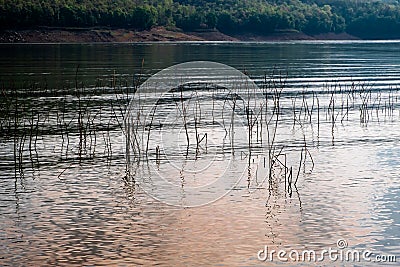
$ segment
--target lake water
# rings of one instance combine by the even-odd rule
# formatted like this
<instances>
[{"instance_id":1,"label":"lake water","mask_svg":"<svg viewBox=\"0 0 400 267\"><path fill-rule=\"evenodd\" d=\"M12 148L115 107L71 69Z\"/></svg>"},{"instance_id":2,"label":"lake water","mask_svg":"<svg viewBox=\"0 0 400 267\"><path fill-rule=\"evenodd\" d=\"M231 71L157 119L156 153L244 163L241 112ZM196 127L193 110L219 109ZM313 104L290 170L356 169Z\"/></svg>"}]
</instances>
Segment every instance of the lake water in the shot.
<instances>
[{"instance_id":1,"label":"lake water","mask_svg":"<svg viewBox=\"0 0 400 267\"><path fill-rule=\"evenodd\" d=\"M76 44L0 45L1 114L0 153L0 266L50 265L129 266L229 266L308 265L309 262L278 260L259 261L256 254L267 245L270 250L313 250L319 253L325 249L338 249L337 240L343 239L348 246L339 251L371 251L370 258L394 255L400 261L400 99L400 42L351 42L222 43ZM123 122L128 101L132 99L134 87L164 68L187 61L211 61L226 64L248 74L261 89L254 91L239 89L238 94L251 95L255 125L251 130L251 152L248 147L245 100L232 111L232 99L227 91L221 88L178 91L168 93L155 111L151 137L148 158L136 164L134 152L128 169ZM237 184L189 196L190 189L217 181L231 162L233 177L240 179ZM270 177L268 165L268 134L276 130L273 151L280 161L285 157L293 172L291 186L284 166L276 161ZM315 265L374 265L362 259L356 263L326 258ZM184 102L188 111L190 145L187 149L185 132L181 119ZM161 174L179 187L179 191L171 191L157 182ZM203 141L197 150L193 145L196 130L201 138L207 133L207 145ZM279 120L275 125L274 106L279 91ZM202 205L188 208L183 205L192 197ZM142 106L150 105L155 100L144 94ZM212 201L205 197L207 193L219 195ZM231 127L235 127L238 137L231 138ZM161 156L154 150L158 144L162 146ZM173 205L165 204L173 197ZM271 122L267 131L265 121ZM235 117L233 126L228 123Z\"/></svg>"}]
</instances>

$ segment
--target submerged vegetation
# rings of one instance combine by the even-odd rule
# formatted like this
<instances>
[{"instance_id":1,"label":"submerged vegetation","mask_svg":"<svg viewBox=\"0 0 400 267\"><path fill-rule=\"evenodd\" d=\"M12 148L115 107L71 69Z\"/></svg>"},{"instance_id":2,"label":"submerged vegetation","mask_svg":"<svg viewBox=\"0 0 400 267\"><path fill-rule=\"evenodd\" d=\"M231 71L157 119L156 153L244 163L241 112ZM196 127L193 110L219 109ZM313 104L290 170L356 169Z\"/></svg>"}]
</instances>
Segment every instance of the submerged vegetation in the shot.
<instances>
[{"instance_id":1,"label":"submerged vegetation","mask_svg":"<svg viewBox=\"0 0 400 267\"><path fill-rule=\"evenodd\" d=\"M400 3L396 1L320 0L271 0L267 1L253 0L249 1L241 0L182 0L122 1L86 0L78 1L70 0L50 1L46 0L40 1L0 0L0 27L4 29L27 28L38 26L61 27L115 27L144 30L156 26L177 27L187 31L213 29L229 34L241 34L245 33L268 34L281 30L295 30L311 34L317 34L333 32L337 33L346 32L362 38L400 38Z\"/></svg>"},{"instance_id":2,"label":"submerged vegetation","mask_svg":"<svg viewBox=\"0 0 400 267\"><path fill-rule=\"evenodd\" d=\"M247 160L248 168L248 186L258 186L257 177L263 176L272 189L278 178L285 184L285 192L291 195L302 173L311 173L314 167L312 149L320 145L320 136L330 136L331 145L335 146L335 131L340 125L345 126L346 122L354 123L354 114L362 127L367 127L369 123L396 119L399 108L398 90L391 89L379 90L365 84L342 85L338 84L324 86L318 90L308 90L294 91L286 88L286 76L273 74L265 77L259 91L244 91L248 97L248 102L242 101L238 96L221 88L199 87L178 88L172 92L172 97L158 102L155 108L176 111L178 125L184 130L187 144L186 159L193 155L192 161L196 161L203 157L213 157L206 154L212 149L209 139L216 120L221 119L226 139L232 149L227 153L235 153L236 148L241 159ZM155 131L170 131L169 126L156 119L156 109L152 111L150 123L143 128L132 126L131 130L126 131L124 123L128 104L140 84L138 79L118 79L114 76L106 81L98 81L95 87L87 87L76 78L76 82L59 89L50 89L47 85L39 86L35 84L22 88L3 84L1 88L2 100L0 104L0 144L8 150L13 159L6 157L5 162L14 163L16 181L23 178L26 172L34 174L47 166L57 166L58 178L62 179L63 173L74 164L90 163L94 160L105 160L109 164L115 160L126 165L125 180L134 184L136 178L131 163L152 161L159 166L167 162L168 147L152 142ZM235 130L238 126L236 114L242 118L246 129L247 143L235 137ZM137 141L140 136L147 136L146 146L139 146ZM219 114L215 107L218 101L223 104L223 112ZM288 126L292 127L294 133L288 135ZM139 115L133 119L137 121L142 120ZM207 117L206 109L213 115ZM146 99L145 95L140 99L145 103ZM125 132L125 138L119 138Z\"/></svg>"}]
</instances>

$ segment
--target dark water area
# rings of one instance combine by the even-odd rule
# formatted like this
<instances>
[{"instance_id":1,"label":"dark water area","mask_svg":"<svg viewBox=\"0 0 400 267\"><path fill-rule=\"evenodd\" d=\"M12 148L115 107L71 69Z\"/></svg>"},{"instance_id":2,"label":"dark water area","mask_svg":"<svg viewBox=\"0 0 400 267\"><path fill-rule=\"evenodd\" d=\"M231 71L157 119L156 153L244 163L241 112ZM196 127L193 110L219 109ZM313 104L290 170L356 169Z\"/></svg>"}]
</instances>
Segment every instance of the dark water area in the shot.
<instances>
[{"instance_id":1,"label":"dark water area","mask_svg":"<svg viewBox=\"0 0 400 267\"><path fill-rule=\"evenodd\" d=\"M400 54L400 44L394 41L359 42L355 41L327 42L317 42L241 43L168 43L120 44L71 44L1 45L1 77L3 81L39 81L45 79L48 83L74 81L77 67L79 66L79 78L92 83L99 78L108 78L113 74L130 77L135 74L143 73L147 76L172 65L188 61L214 61L229 65L240 70L246 70L250 75L259 76L269 74L275 70L288 74L288 79L298 86L313 85L317 82L346 81L363 81L381 86L396 85L398 81Z\"/></svg>"}]
</instances>

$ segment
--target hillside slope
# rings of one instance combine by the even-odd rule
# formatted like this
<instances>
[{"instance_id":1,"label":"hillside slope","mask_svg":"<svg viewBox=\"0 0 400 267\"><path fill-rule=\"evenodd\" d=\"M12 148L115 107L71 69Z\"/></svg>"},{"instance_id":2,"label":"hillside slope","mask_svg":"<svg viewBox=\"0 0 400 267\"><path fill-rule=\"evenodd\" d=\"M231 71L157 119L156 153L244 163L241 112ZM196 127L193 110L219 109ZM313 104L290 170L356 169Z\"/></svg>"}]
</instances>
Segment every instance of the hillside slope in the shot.
<instances>
[{"instance_id":1,"label":"hillside slope","mask_svg":"<svg viewBox=\"0 0 400 267\"><path fill-rule=\"evenodd\" d=\"M293 30L310 35L318 35L330 33L338 34L345 32L361 38L400 38L400 4L396 1L325 0L220 0L81 0L0 0L0 29L5 30L23 30L46 26L50 27L99 28L124 29L138 31L150 30L154 27L161 26L171 29L179 28L186 32L196 32L216 29L223 34L232 35L241 35L252 34L260 36L269 36L283 30Z\"/></svg>"}]
</instances>

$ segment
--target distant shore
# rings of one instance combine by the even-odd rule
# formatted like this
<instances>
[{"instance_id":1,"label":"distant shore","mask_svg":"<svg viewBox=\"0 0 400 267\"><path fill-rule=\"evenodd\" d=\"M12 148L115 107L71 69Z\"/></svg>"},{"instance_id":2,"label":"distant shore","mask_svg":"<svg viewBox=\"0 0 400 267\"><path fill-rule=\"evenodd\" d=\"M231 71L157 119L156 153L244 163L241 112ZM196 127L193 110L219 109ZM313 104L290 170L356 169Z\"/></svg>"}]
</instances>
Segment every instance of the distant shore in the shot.
<instances>
[{"instance_id":1,"label":"distant shore","mask_svg":"<svg viewBox=\"0 0 400 267\"><path fill-rule=\"evenodd\" d=\"M58 28L40 27L42 28L19 30L6 30L0 31L0 43L69 43L92 42L148 42L187 41L279 41L302 40L357 40L360 38L344 33L337 34L335 33L328 33L316 35L309 35L293 30L284 30L273 33L269 35L243 34L227 35L215 30L202 30L191 32L183 32L176 29L173 30L162 27L155 27L147 31L139 31L123 29L82 28Z\"/></svg>"}]
</instances>

